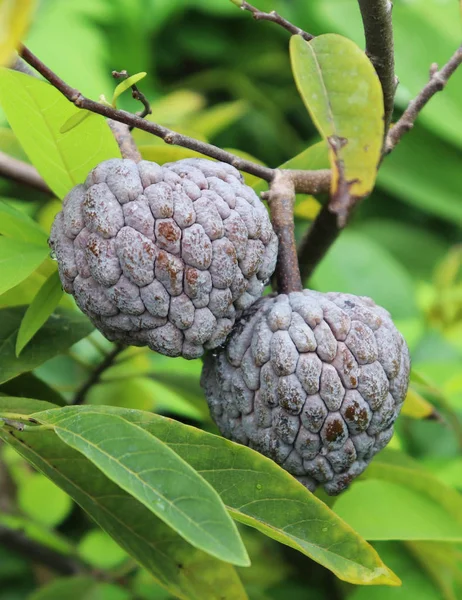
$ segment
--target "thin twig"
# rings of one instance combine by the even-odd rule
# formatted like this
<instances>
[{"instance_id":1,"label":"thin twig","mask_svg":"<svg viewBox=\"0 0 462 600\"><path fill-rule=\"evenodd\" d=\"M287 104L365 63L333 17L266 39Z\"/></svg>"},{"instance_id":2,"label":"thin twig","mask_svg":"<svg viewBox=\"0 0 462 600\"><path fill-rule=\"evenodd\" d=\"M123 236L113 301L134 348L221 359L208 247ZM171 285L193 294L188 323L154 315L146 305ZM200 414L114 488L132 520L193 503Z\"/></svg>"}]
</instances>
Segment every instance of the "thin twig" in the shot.
<instances>
[{"instance_id":1,"label":"thin twig","mask_svg":"<svg viewBox=\"0 0 462 600\"><path fill-rule=\"evenodd\" d=\"M280 293L288 293L302 290L302 286L299 268L294 231L294 214L295 190L293 180L281 171L277 171L275 176L271 183L269 191L261 195L268 201L273 228L279 240L279 249L275 275L277 283L277 288Z\"/></svg>"},{"instance_id":2,"label":"thin twig","mask_svg":"<svg viewBox=\"0 0 462 600\"><path fill-rule=\"evenodd\" d=\"M0 525L0 543L9 550L16 552L33 561L39 563L55 572L65 575L73 575L84 572L83 565L72 557L63 555L51 549L46 546L28 538L22 531L8 528Z\"/></svg>"},{"instance_id":3,"label":"thin twig","mask_svg":"<svg viewBox=\"0 0 462 600\"><path fill-rule=\"evenodd\" d=\"M443 68L439 70L436 64L431 65L430 70L430 77L429 81L414 100L411 101L409 105L400 118L391 129L387 138L386 149L386 153L390 153L399 142L402 136L412 128L420 112L435 94L443 90L451 76L462 63L462 44Z\"/></svg>"},{"instance_id":4,"label":"thin twig","mask_svg":"<svg viewBox=\"0 0 462 600\"><path fill-rule=\"evenodd\" d=\"M74 405L82 404L85 400L87 394L91 387L99 382L102 375L113 363L116 358L126 347L118 344L99 364L89 377L83 384L78 391L77 391L71 404Z\"/></svg>"},{"instance_id":5,"label":"thin twig","mask_svg":"<svg viewBox=\"0 0 462 600\"><path fill-rule=\"evenodd\" d=\"M0 176L10 179L18 183L27 185L41 192L52 195L52 192L48 186L33 166L12 157L0 151Z\"/></svg>"},{"instance_id":6,"label":"thin twig","mask_svg":"<svg viewBox=\"0 0 462 600\"><path fill-rule=\"evenodd\" d=\"M252 174L267 181L271 181L275 174L275 169L263 166L237 156L218 147L175 132L154 122L143 119L137 115L121 110L115 109L111 107L84 97L78 90L71 87L60 78L31 52L27 48L22 47L21 54L25 61L36 70L70 101L76 106L140 129L159 137L169 144L185 147L215 159L232 165L239 170ZM313 193L313 189L324 192L328 187L329 171L305 171L288 169L283 172L294 178L296 193Z\"/></svg>"},{"instance_id":7,"label":"thin twig","mask_svg":"<svg viewBox=\"0 0 462 600\"><path fill-rule=\"evenodd\" d=\"M266 20L277 24L292 34L301 36L307 41L311 40L315 37L311 34L294 25L274 11L267 13L259 10L248 2L244 1L240 2L240 0L230 0L244 11L250 12L255 20Z\"/></svg>"},{"instance_id":8,"label":"thin twig","mask_svg":"<svg viewBox=\"0 0 462 600\"><path fill-rule=\"evenodd\" d=\"M384 96L385 124L385 138L391 122L393 110L396 85L394 67L394 49L392 19L392 2L388 0L358 0L364 27L366 46L366 53L373 65L379 78Z\"/></svg>"},{"instance_id":9,"label":"thin twig","mask_svg":"<svg viewBox=\"0 0 462 600\"><path fill-rule=\"evenodd\" d=\"M144 118L153 112L152 111L150 104L145 95L141 92L136 84L130 85L132 92L132 96L135 100L140 101L143 105L143 111L136 113L142 118ZM112 76L117 79L125 79L129 77L128 71L124 70L119 72L117 71L112 71Z\"/></svg>"}]
</instances>

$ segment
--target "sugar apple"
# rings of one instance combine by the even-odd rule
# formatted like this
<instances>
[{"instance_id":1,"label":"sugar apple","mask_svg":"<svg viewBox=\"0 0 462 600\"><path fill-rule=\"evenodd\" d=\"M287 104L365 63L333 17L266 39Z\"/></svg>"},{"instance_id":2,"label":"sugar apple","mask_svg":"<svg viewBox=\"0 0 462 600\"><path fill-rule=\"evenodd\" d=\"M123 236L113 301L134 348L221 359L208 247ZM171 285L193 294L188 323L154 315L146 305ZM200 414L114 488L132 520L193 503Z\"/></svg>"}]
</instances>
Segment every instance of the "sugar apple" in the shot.
<instances>
[{"instance_id":1,"label":"sugar apple","mask_svg":"<svg viewBox=\"0 0 462 600\"><path fill-rule=\"evenodd\" d=\"M198 158L182 160L160 166L147 160L136 163L127 159L112 159L101 163L90 172L85 183L74 187L64 199L62 211L55 218L49 242L58 262L59 273L64 290L73 295L79 307L108 339L137 346L146 345L163 354L191 359L201 356L206 348L215 348L224 343L238 316L258 299L275 268L278 244L265 207L252 189L244 184L240 173L228 164Z\"/></svg>"},{"instance_id":2,"label":"sugar apple","mask_svg":"<svg viewBox=\"0 0 462 600\"><path fill-rule=\"evenodd\" d=\"M373 456L388 443L393 433L393 427L407 390L410 366L408 348L386 310L375 305L371 299L340 293L322 293L306 290L261 299L242 315L230 336L226 347L206 356L201 380L213 418L224 436L254 449L271 458L292 474L312 491L321 484L329 495L337 494L365 469Z\"/></svg>"}]
</instances>

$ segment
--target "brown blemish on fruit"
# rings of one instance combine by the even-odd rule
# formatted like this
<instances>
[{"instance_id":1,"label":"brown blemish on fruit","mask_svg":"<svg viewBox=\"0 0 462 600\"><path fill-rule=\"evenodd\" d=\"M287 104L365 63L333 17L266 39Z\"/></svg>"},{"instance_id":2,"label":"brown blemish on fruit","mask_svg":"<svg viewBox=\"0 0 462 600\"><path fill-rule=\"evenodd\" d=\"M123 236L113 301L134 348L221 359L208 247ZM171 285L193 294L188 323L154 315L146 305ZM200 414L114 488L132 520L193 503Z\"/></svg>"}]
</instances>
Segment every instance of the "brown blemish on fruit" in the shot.
<instances>
[{"instance_id":1,"label":"brown blemish on fruit","mask_svg":"<svg viewBox=\"0 0 462 600\"><path fill-rule=\"evenodd\" d=\"M342 436L344 432L343 427L341 421L337 419L328 423L326 428L325 435L326 440L330 442L335 442L338 438Z\"/></svg>"},{"instance_id":2,"label":"brown blemish on fruit","mask_svg":"<svg viewBox=\"0 0 462 600\"><path fill-rule=\"evenodd\" d=\"M170 242L174 243L179 240L181 233L171 222L167 221L158 224L158 232L161 237Z\"/></svg>"}]
</instances>

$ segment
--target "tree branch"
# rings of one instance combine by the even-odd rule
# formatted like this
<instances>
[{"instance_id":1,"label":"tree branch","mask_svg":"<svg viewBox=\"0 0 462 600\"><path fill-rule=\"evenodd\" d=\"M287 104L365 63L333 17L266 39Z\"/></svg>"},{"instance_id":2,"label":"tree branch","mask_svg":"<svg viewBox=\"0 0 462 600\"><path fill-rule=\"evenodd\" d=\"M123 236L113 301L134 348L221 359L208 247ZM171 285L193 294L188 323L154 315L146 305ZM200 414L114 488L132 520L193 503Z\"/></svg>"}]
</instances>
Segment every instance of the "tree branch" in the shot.
<instances>
[{"instance_id":1,"label":"tree branch","mask_svg":"<svg viewBox=\"0 0 462 600\"><path fill-rule=\"evenodd\" d=\"M0 525L0 543L8 549L18 553L28 559L41 564L54 571L64 575L74 575L83 571L83 566L73 558L59 553L27 537L22 531L8 528Z\"/></svg>"},{"instance_id":2,"label":"tree branch","mask_svg":"<svg viewBox=\"0 0 462 600\"><path fill-rule=\"evenodd\" d=\"M414 100L411 101L409 105L400 118L390 130L387 138L386 149L387 154L391 152L399 142L402 136L412 128L420 112L435 94L443 90L451 76L462 63L462 44L442 69L438 71L438 65L433 64L430 69L430 77L429 81Z\"/></svg>"},{"instance_id":3,"label":"tree branch","mask_svg":"<svg viewBox=\"0 0 462 600\"><path fill-rule=\"evenodd\" d=\"M257 164L237 156L218 147L175 132L151 121L147 121L139 116L125 111L116 109L84 97L78 90L71 87L60 78L31 52L23 45L21 55L27 63L35 69L71 102L78 107L101 115L132 127L138 128L159 137L169 144L185 147L215 159L232 165L239 170L252 174L269 182L273 179L275 173L274 169ZM323 188L328 178L328 172L290 170L285 170L289 177L294 177L296 193L313 193L312 190Z\"/></svg>"},{"instance_id":4,"label":"tree branch","mask_svg":"<svg viewBox=\"0 0 462 600\"><path fill-rule=\"evenodd\" d=\"M284 171L277 171L275 176L270 185L269 191L262 194L262 197L268 201L273 228L279 240L279 249L275 275L277 282L277 288L280 293L288 293L302 290L294 231L294 216L293 211L295 199L295 190L293 181Z\"/></svg>"},{"instance_id":5,"label":"tree branch","mask_svg":"<svg viewBox=\"0 0 462 600\"><path fill-rule=\"evenodd\" d=\"M0 176L10 179L18 183L27 185L39 191L52 195L52 192L45 182L34 167L22 161L16 159L0 151Z\"/></svg>"},{"instance_id":6,"label":"tree branch","mask_svg":"<svg viewBox=\"0 0 462 600\"><path fill-rule=\"evenodd\" d=\"M87 394L91 387L99 382L102 375L114 362L116 358L126 347L118 344L99 364L79 389L76 393L71 405L76 405L84 403Z\"/></svg>"},{"instance_id":7,"label":"tree branch","mask_svg":"<svg viewBox=\"0 0 462 600\"><path fill-rule=\"evenodd\" d=\"M337 215L333 214L329 209L329 205L325 204L322 208L299 245L298 254L300 269L301 279L303 283L310 278L315 269L337 238L341 230L338 223Z\"/></svg>"},{"instance_id":8,"label":"tree branch","mask_svg":"<svg viewBox=\"0 0 462 600\"><path fill-rule=\"evenodd\" d=\"M375 68L381 84L384 98L385 119L385 138L391 122L393 110L396 85L394 66L394 49L392 19L392 2L388 0L358 0L364 28L366 44L366 53Z\"/></svg>"},{"instance_id":9,"label":"tree branch","mask_svg":"<svg viewBox=\"0 0 462 600\"><path fill-rule=\"evenodd\" d=\"M127 125L108 118L107 122L115 138L121 152L122 157L126 159L130 159L137 163L141 161L142 157L140 153L133 137L131 134L130 129Z\"/></svg>"},{"instance_id":10,"label":"tree branch","mask_svg":"<svg viewBox=\"0 0 462 600\"><path fill-rule=\"evenodd\" d=\"M144 118L153 112L149 102L146 97L139 89L136 84L130 85L132 92L132 97L136 100L140 101L143 105L143 111L137 114L142 118ZM127 79L129 76L128 71L124 70L120 72L114 70L111 75L116 79Z\"/></svg>"},{"instance_id":11,"label":"tree branch","mask_svg":"<svg viewBox=\"0 0 462 600\"><path fill-rule=\"evenodd\" d=\"M230 0L244 11L250 12L255 20L266 20L277 24L292 34L302 36L307 42L314 38L314 36L294 25L274 11L267 13L259 10L246 1L240 0Z\"/></svg>"}]
</instances>

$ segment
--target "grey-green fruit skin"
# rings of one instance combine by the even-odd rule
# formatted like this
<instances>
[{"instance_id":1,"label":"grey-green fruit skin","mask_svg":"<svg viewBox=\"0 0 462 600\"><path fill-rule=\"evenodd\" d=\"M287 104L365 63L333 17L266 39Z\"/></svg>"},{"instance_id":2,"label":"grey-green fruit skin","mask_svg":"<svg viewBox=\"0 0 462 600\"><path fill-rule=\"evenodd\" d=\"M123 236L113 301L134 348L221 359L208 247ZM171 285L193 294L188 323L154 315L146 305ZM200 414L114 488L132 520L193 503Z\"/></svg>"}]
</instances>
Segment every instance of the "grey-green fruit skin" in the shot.
<instances>
[{"instance_id":1,"label":"grey-green fruit skin","mask_svg":"<svg viewBox=\"0 0 462 600\"><path fill-rule=\"evenodd\" d=\"M410 367L409 353L405 342L393 323L388 312L368 298L339 293L322 293L306 290L261 299L242 315L229 338L226 347L206 356L201 380L213 418L224 437L248 446L273 459L312 491L321 484L329 495L339 494L353 479L364 471L374 455L388 443L393 433L393 425L398 415L407 391Z\"/></svg>"},{"instance_id":2,"label":"grey-green fruit skin","mask_svg":"<svg viewBox=\"0 0 462 600\"><path fill-rule=\"evenodd\" d=\"M57 258L60 277L64 290L73 295L79 307L108 339L130 345L147 346L163 354L191 359L223 344L240 314L258 300L275 268L278 244L265 207L252 189L244 184L240 172L230 165L203 159L186 159L160 166L147 161L135 162L125 159L111 159L100 164L91 171L85 183L72 189L64 200L62 210L55 218L49 242Z\"/></svg>"}]
</instances>

